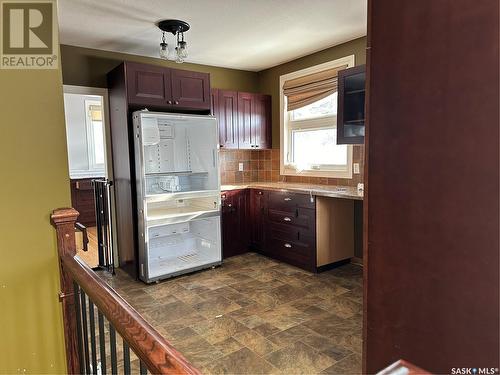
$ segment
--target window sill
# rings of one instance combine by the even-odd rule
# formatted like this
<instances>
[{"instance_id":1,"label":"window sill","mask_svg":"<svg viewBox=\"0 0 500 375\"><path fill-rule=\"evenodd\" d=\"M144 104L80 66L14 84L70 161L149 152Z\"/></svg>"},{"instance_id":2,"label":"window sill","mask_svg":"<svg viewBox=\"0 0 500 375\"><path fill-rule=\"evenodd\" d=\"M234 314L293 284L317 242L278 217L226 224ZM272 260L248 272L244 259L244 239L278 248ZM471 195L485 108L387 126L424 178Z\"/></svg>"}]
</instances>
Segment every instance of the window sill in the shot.
<instances>
[{"instance_id":1,"label":"window sill","mask_svg":"<svg viewBox=\"0 0 500 375\"><path fill-rule=\"evenodd\" d=\"M281 175L290 176L316 177L332 178L347 179L352 179L352 169L345 171L320 170L304 170L299 172L295 168L288 166L283 166L280 172Z\"/></svg>"}]
</instances>

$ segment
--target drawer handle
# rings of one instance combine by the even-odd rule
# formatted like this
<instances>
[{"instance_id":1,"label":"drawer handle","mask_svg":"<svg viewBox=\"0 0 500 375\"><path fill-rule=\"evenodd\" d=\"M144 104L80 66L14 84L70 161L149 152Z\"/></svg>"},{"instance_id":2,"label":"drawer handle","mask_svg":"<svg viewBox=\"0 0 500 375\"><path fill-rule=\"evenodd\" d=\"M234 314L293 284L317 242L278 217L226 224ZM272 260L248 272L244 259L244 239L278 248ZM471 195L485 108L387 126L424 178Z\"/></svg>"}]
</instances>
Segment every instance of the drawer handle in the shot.
<instances>
[{"instance_id":1,"label":"drawer handle","mask_svg":"<svg viewBox=\"0 0 500 375\"><path fill-rule=\"evenodd\" d=\"M288 197L284 198L284 201L290 201L293 199L291 198Z\"/></svg>"},{"instance_id":2,"label":"drawer handle","mask_svg":"<svg viewBox=\"0 0 500 375\"><path fill-rule=\"evenodd\" d=\"M287 243L286 244L285 242L284 247L289 248L293 247L292 246L291 244Z\"/></svg>"},{"instance_id":3,"label":"drawer handle","mask_svg":"<svg viewBox=\"0 0 500 375\"><path fill-rule=\"evenodd\" d=\"M283 220L289 222L291 221L291 218L289 217L284 217Z\"/></svg>"}]
</instances>

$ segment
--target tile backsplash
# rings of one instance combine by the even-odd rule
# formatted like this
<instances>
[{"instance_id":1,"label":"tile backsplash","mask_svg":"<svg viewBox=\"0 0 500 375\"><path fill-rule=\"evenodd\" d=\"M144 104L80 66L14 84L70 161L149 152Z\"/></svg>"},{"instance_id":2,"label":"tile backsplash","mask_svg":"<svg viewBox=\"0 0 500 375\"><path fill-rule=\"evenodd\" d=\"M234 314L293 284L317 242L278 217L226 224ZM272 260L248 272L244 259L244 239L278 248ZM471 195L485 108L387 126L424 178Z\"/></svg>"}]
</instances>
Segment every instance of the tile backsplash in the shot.
<instances>
[{"instance_id":1,"label":"tile backsplash","mask_svg":"<svg viewBox=\"0 0 500 375\"><path fill-rule=\"evenodd\" d=\"M354 174L352 179L327 178L300 176L286 176L280 175L280 154L279 149L265 150L236 150L224 149L220 150L221 184L227 184L249 182L276 182L280 181L319 184L356 186L359 182L363 182L364 160L364 145L353 145L353 163L359 163L359 174ZM239 164L242 163L243 171L239 171Z\"/></svg>"}]
</instances>

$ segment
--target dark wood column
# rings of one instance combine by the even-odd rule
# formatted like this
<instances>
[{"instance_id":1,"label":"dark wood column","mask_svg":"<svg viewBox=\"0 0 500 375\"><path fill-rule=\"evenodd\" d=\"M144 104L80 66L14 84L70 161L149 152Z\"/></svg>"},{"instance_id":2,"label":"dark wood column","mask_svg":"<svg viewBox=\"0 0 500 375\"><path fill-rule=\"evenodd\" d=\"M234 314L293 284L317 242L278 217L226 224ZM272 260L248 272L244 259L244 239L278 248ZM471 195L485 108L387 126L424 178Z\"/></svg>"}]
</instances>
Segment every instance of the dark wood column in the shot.
<instances>
[{"instance_id":1,"label":"dark wood column","mask_svg":"<svg viewBox=\"0 0 500 375\"><path fill-rule=\"evenodd\" d=\"M499 0L369 0L368 59L368 114L365 187L365 266L366 294L364 370L373 374L401 357L433 373L450 373L453 367L498 368L499 362Z\"/></svg>"}]
</instances>

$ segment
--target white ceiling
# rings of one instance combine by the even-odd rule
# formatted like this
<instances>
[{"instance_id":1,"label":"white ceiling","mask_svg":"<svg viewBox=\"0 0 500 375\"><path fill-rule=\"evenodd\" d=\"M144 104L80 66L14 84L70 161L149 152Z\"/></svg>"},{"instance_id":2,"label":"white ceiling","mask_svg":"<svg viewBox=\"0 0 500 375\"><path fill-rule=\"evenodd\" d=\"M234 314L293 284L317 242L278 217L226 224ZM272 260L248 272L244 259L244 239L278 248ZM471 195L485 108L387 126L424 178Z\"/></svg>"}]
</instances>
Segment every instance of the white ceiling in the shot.
<instances>
[{"instance_id":1,"label":"white ceiling","mask_svg":"<svg viewBox=\"0 0 500 375\"><path fill-rule=\"evenodd\" d=\"M189 50L188 62L255 71L265 69L356 38L366 34L367 10L366 0L159 0L58 0L61 43L78 46L148 56L157 57L161 34L155 23L162 19L180 19L189 22L192 28L185 35ZM169 34L168 42L173 42L173 35Z\"/></svg>"}]
</instances>

